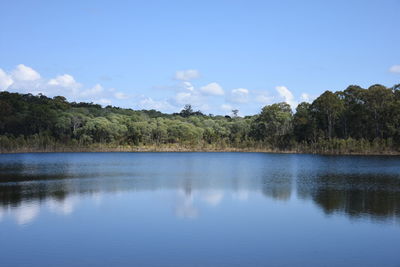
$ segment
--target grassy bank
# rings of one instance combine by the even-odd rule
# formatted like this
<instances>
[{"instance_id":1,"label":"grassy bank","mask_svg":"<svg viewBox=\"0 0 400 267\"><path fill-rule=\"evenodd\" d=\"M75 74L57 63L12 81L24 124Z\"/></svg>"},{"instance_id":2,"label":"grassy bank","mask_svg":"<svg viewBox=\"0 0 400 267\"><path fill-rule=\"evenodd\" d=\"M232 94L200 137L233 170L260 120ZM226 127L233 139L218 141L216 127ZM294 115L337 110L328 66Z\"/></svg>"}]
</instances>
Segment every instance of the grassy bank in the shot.
<instances>
[{"instance_id":1,"label":"grassy bank","mask_svg":"<svg viewBox=\"0 0 400 267\"><path fill-rule=\"evenodd\" d=\"M198 146L186 146L169 144L165 145L134 146L126 145L119 145L115 146L111 145L96 144L88 146L63 146L29 147L7 148L9 149L0 148L0 154L17 153L41 153L64 152L253 152L276 153L314 154L331 155L400 155L400 151L396 150L382 149L382 147L367 150L341 149L313 147L310 146L306 147L300 145L292 149L282 149L263 147L247 147L243 148L233 147Z\"/></svg>"}]
</instances>

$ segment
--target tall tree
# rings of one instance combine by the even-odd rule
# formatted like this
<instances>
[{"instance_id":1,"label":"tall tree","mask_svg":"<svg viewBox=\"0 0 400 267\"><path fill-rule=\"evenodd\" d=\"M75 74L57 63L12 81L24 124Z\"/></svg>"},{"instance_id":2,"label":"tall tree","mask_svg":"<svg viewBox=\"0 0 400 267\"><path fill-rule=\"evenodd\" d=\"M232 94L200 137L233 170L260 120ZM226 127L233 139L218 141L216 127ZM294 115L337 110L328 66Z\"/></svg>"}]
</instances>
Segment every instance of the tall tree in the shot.
<instances>
[{"instance_id":1,"label":"tall tree","mask_svg":"<svg viewBox=\"0 0 400 267\"><path fill-rule=\"evenodd\" d=\"M290 133L292 128L292 113L290 105L284 102L281 102L264 107L258 117L255 121L253 127L253 133L256 138L260 140L266 140L272 143L281 141L281 137L286 135Z\"/></svg>"},{"instance_id":2,"label":"tall tree","mask_svg":"<svg viewBox=\"0 0 400 267\"><path fill-rule=\"evenodd\" d=\"M193 115L194 112L192 106L190 104L186 104L184 108L181 110L180 115L183 117L188 117L192 115Z\"/></svg>"},{"instance_id":3,"label":"tall tree","mask_svg":"<svg viewBox=\"0 0 400 267\"><path fill-rule=\"evenodd\" d=\"M325 136L330 139L334 136L334 132L335 126L337 122L343 111L344 105L343 107L343 102L336 93L332 93L331 91L325 91L322 95L317 98L312 104L311 108L314 113L317 120L318 126L325 132Z\"/></svg>"},{"instance_id":4,"label":"tall tree","mask_svg":"<svg viewBox=\"0 0 400 267\"><path fill-rule=\"evenodd\" d=\"M297 106L296 111L293 117L293 128L294 134L298 141L315 142L316 140L316 129L315 120L311 111L311 104L306 102L302 102Z\"/></svg>"},{"instance_id":5,"label":"tall tree","mask_svg":"<svg viewBox=\"0 0 400 267\"><path fill-rule=\"evenodd\" d=\"M386 137L389 132L388 126L393 123L392 120L392 106L395 100L393 92L389 89L382 85L376 84L369 87L365 95L365 104L368 111L370 126L370 137L377 138L382 138Z\"/></svg>"},{"instance_id":6,"label":"tall tree","mask_svg":"<svg viewBox=\"0 0 400 267\"><path fill-rule=\"evenodd\" d=\"M344 107L344 113L341 119L342 136L346 138L351 137L356 138L360 138L366 134L367 130L366 126L367 118L365 103L365 96L366 90L356 85L351 85L342 92L338 93L343 101Z\"/></svg>"}]
</instances>

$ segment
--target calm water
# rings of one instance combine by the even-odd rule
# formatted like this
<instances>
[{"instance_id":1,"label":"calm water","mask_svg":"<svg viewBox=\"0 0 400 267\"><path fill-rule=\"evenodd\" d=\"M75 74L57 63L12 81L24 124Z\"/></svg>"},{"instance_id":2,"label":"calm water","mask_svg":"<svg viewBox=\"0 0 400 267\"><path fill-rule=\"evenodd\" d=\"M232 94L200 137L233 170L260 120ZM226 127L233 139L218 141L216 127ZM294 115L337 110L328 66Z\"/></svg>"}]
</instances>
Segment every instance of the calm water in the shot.
<instances>
[{"instance_id":1,"label":"calm water","mask_svg":"<svg viewBox=\"0 0 400 267\"><path fill-rule=\"evenodd\" d=\"M0 155L0 266L236 266L400 266L400 157L352 157L251 153L54 153L48 154L28 154Z\"/></svg>"}]
</instances>

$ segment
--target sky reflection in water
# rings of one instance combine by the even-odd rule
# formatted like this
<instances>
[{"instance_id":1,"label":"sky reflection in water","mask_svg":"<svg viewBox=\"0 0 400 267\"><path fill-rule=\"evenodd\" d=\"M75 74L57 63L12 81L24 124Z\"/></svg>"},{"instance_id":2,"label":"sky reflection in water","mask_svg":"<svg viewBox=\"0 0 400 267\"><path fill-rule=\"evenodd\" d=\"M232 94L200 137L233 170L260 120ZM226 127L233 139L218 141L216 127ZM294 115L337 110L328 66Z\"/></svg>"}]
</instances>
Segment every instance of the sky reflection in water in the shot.
<instances>
[{"instance_id":1,"label":"sky reflection in water","mask_svg":"<svg viewBox=\"0 0 400 267\"><path fill-rule=\"evenodd\" d=\"M319 265L328 259L337 265L365 264L400 263L400 258L392 253L400 244L400 157L349 157L247 153L75 153L55 154L28 154L0 155L0 237L14 240L7 246L0 245L0 249L9 250L6 262L23 265L34 257L33 266L57 261L60 265L111 264L140 264L151 266L227 266L231 264L263 266L265 254L270 255L267 262L272 263ZM50 245L46 242L57 244L65 249L63 256L57 254L40 259L41 251L31 251L31 245L36 244L48 252ZM385 249L381 251L374 250L375 256L352 257L372 250L370 246L379 242ZM101 253L104 249L117 257L104 259ZM16 260L16 247L26 254ZM127 247L137 250L138 254L128 256ZM335 258L333 251L341 251L344 258ZM161 254L156 258L149 256L155 251ZM82 253L90 247L91 256ZM292 257L287 258L284 253L290 253ZM177 257L179 251L186 255ZM81 262L82 257L89 261Z\"/></svg>"}]
</instances>

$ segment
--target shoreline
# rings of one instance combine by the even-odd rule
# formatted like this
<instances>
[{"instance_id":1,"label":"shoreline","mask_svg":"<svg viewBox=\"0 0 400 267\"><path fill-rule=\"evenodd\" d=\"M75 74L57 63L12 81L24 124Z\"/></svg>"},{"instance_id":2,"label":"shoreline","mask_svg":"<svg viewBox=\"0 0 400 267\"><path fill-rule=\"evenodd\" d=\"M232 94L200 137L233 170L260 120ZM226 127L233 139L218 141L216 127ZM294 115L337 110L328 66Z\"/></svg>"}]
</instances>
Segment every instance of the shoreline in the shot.
<instances>
[{"instance_id":1,"label":"shoreline","mask_svg":"<svg viewBox=\"0 0 400 267\"><path fill-rule=\"evenodd\" d=\"M124 152L128 153L130 152L135 153L142 152L173 153L171 152L180 153L212 152L219 153L232 153L236 152L241 153L259 153L282 154L300 154L323 155L353 156L400 156L400 152L396 151L379 151L381 152L374 151L356 152L344 151L324 151L290 150L264 149L258 148L228 148L220 149L206 148L164 147L147 147L111 147L110 148L98 147L60 148L53 148L43 149L31 148L13 149L5 151L0 150L0 154L17 154L40 153L103 153Z\"/></svg>"}]
</instances>

